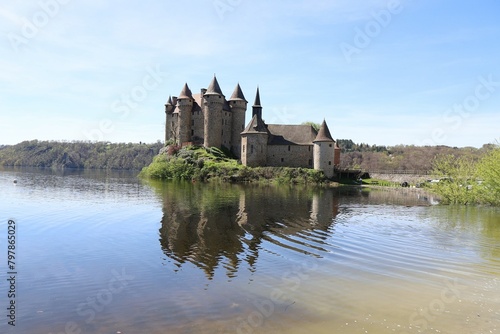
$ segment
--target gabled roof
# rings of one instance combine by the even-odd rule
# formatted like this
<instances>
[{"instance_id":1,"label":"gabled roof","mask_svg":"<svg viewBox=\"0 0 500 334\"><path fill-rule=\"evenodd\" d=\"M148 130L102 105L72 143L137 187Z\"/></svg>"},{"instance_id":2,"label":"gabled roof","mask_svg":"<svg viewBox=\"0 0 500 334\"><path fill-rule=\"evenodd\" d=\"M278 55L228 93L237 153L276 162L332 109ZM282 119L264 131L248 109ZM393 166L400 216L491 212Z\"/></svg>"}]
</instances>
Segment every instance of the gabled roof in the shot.
<instances>
[{"instance_id":1,"label":"gabled roof","mask_svg":"<svg viewBox=\"0 0 500 334\"><path fill-rule=\"evenodd\" d=\"M192 93L187 84L186 82L180 94L179 95L178 99L191 99L193 98Z\"/></svg>"},{"instance_id":2,"label":"gabled roof","mask_svg":"<svg viewBox=\"0 0 500 334\"><path fill-rule=\"evenodd\" d=\"M268 130L266 125L263 121L258 115L254 115L251 121L250 122L241 134L258 133L264 133L268 134Z\"/></svg>"},{"instance_id":3,"label":"gabled roof","mask_svg":"<svg viewBox=\"0 0 500 334\"><path fill-rule=\"evenodd\" d=\"M214 77L208 87L207 90L204 95L220 95L224 96L219 85L217 80L215 76Z\"/></svg>"},{"instance_id":4,"label":"gabled roof","mask_svg":"<svg viewBox=\"0 0 500 334\"><path fill-rule=\"evenodd\" d=\"M229 100L230 101L241 100L247 102L244 96L240 86L239 83L238 83L234 91Z\"/></svg>"},{"instance_id":5,"label":"gabled roof","mask_svg":"<svg viewBox=\"0 0 500 334\"><path fill-rule=\"evenodd\" d=\"M310 125L291 125L273 124L269 124L267 127L270 133L270 136L268 144L271 145L311 145L317 136L316 130Z\"/></svg>"},{"instance_id":6,"label":"gabled roof","mask_svg":"<svg viewBox=\"0 0 500 334\"><path fill-rule=\"evenodd\" d=\"M325 120L324 120L319 129L318 134L313 142L334 142L334 141L331 135Z\"/></svg>"}]
</instances>

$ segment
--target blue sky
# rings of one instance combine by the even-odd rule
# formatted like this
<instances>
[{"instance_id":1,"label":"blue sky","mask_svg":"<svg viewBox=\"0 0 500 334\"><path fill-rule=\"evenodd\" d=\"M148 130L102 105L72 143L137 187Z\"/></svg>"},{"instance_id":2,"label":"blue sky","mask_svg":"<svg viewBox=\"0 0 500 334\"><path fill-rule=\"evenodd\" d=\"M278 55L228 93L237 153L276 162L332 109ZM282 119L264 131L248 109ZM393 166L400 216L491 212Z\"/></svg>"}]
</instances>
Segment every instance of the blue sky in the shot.
<instances>
[{"instance_id":1,"label":"blue sky","mask_svg":"<svg viewBox=\"0 0 500 334\"><path fill-rule=\"evenodd\" d=\"M263 116L267 123L299 123L326 119L334 138L351 139L355 142L384 145L410 144L419 145L480 146L500 140L500 2L491 0L477 1L411 0L295 0L194 0L188 1L38 0L3 2L0 7L0 144L14 144L24 140L102 140L114 142L153 142L164 139L164 105L170 95L178 95L186 81L194 93L208 86L215 72L224 94L229 97L238 81L251 107L257 84L260 88Z\"/></svg>"}]
</instances>

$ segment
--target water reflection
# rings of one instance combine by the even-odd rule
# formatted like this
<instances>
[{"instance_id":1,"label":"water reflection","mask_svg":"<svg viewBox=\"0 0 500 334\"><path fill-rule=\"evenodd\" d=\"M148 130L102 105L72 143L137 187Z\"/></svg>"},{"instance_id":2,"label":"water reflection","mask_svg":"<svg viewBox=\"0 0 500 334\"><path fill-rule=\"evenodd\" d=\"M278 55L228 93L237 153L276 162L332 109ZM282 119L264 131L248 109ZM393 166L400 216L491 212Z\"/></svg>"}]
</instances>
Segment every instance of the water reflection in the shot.
<instances>
[{"instance_id":1,"label":"water reflection","mask_svg":"<svg viewBox=\"0 0 500 334\"><path fill-rule=\"evenodd\" d=\"M349 203L366 204L400 202L409 205L420 205L428 203L414 192L405 194L380 191L364 191L353 188L319 189L311 188L235 185L223 184L213 185L212 184L170 183L153 183L155 189L160 193L163 200L163 215L160 231L160 243L165 254L180 268L184 263L189 262L204 270L209 279L213 278L216 268L223 266L229 279L235 276L242 262L246 262L245 267L253 271L259 255L263 251L262 242L268 242L275 246L271 251L269 247L264 251L275 252L277 256L282 256L284 251L294 252L319 258L330 251L327 247L333 247L327 241L334 233L338 216L347 216L352 209Z\"/></svg>"}]
</instances>

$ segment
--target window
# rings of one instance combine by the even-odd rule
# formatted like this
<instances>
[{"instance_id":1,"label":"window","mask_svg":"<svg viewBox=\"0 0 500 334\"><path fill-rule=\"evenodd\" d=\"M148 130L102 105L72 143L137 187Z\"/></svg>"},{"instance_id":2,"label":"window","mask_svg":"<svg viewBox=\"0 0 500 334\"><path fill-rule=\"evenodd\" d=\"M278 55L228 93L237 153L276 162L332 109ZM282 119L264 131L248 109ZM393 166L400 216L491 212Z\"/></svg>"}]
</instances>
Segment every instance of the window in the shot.
<instances>
[{"instance_id":1,"label":"window","mask_svg":"<svg viewBox=\"0 0 500 334\"><path fill-rule=\"evenodd\" d=\"M251 154L255 153L254 152L254 145L251 145Z\"/></svg>"},{"instance_id":2,"label":"window","mask_svg":"<svg viewBox=\"0 0 500 334\"><path fill-rule=\"evenodd\" d=\"M332 147L332 144L329 144L329 147Z\"/></svg>"},{"instance_id":3,"label":"window","mask_svg":"<svg viewBox=\"0 0 500 334\"><path fill-rule=\"evenodd\" d=\"M313 160L309 159L308 164L310 167L312 165L312 161Z\"/></svg>"},{"instance_id":4,"label":"window","mask_svg":"<svg viewBox=\"0 0 500 334\"><path fill-rule=\"evenodd\" d=\"M291 146L289 144L288 146L288 151L290 151L291 150Z\"/></svg>"},{"instance_id":5,"label":"window","mask_svg":"<svg viewBox=\"0 0 500 334\"><path fill-rule=\"evenodd\" d=\"M328 165L331 165L331 161L330 162L329 160Z\"/></svg>"},{"instance_id":6,"label":"window","mask_svg":"<svg viewBox=\"0 0 500 334\"><path fill-rule=\"evenodd\" d=\"M194 126L195 122L194 124L194 120L192 120L191 124Z\"/></svg>"},{"instance_id":7,"label":"window","mask_svg":"<svg viewBox=\"0 0 500 334\"><path fill-rule=\"evenodd\" d=\"M308 150L310 153L311 149L311 146L308 146Z\"/></svg>"},{"instance_id":8,"label":"window","mask_svg":"<svg viewBox=\"0 0 500 334\"><path fill-rule=\"evenodd\" d=\"M284 162L284 158L281 158L281 162Z\"/></svg>"},{"instance_id":9,"label":"window","mask_svg":"<svg viewBox=\"0 0 500 334\"><path fill-rule=\"evenodd\" d=\"M191 130L191 136L194 136L194 130Z\"/></svg>"}]
</instances>

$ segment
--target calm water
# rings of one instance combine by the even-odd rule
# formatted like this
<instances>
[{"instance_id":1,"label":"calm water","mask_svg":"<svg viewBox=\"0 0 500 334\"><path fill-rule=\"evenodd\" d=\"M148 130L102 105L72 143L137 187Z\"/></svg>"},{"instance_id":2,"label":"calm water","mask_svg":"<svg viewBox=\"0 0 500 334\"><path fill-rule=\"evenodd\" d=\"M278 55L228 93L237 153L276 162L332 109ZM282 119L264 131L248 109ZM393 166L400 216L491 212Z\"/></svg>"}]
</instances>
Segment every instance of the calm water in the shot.
<instances>
[{"instance_id":1,"label":"calm water","mask_svg":"<svg viewBox=\"0 0 500 334\"><path fill-rule=\"evenodd\" d=\"M0 170L0 310L0 333L124 333L496 333L500 333L500 210L485 208L442 207L428 204L433 200L414 191L319 190L302 188L143 182L130 173L28 171ZM17 227L16 270L16 328L7 325L7 221L13 218Z\"/></svg>"}]
</instances>

